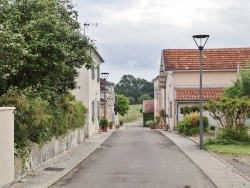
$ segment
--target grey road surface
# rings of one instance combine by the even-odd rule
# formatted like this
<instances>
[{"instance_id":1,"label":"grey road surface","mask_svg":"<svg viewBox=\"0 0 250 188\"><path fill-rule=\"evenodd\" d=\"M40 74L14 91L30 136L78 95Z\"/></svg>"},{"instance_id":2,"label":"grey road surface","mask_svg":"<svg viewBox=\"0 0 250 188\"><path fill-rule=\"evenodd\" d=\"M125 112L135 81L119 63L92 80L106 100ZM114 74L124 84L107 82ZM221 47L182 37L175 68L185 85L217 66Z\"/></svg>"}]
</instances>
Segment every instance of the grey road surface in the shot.
<instances>
[{"instance_id":1,"label":"grey road surface","mask_svg":"<svg viewBox=\"0 0 250 188\"><path fill-rule=\"evenodd\" d=\"M216 187L208 177L168 138L157 131L141 127L140 122L131 123L126 125L126 129L122 129L115 132L96 150L64 177L50 187L87 188L212 188Z\"/></svg>"}]
</instances>

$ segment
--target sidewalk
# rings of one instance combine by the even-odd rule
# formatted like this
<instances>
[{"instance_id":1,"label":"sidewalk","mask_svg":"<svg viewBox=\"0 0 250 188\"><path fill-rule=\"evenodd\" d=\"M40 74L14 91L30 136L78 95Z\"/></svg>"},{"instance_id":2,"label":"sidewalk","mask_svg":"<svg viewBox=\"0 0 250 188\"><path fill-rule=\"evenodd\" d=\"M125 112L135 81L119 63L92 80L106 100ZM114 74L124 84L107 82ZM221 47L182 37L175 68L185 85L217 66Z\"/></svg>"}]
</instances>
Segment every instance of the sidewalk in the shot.
<instances>
[{"instance_id":1,"label":"sidewalk","mask_svg":"<svg viewBox=\"0 0 250 188\"><path fill-rule=\"evenodd\" d=\"M176 132L170 132L161 130L157 130L159 131L173 141L191 160L213 181L218 188L232 188L230 187L239 188L250 188L250 178L247 177L243 175L231 166L211 152L210 152L206 150L200 150L195 142L187 138L180 135Z\"/></svg>"},{"instance_id":2,"label":"sidewalk","mask_svg":"<svg viewBox=\"0 0 250 188\"><path fill-rule=\"evenodd\" d=\"M115 130L108 130L108 132L103 132L100 134L96 134L91 137L86 139L85 143L70 150L65 152L46 163L35 170L34 171L19 182L17 182L10 186L12 188L46 188L61 178L76 166L84 159L89 155L105 141Z\"/></svg>"}]
</instances>

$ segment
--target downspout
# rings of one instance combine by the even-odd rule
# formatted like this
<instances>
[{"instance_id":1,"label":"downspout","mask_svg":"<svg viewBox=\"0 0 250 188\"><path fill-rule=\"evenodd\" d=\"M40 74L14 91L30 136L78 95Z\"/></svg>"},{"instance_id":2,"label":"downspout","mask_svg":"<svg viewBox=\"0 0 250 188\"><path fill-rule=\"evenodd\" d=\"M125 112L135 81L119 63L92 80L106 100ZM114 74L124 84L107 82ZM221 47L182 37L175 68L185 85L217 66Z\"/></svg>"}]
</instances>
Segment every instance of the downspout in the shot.
<instances>
[{"instance_id":1,"label":"downspout","mask_svg":"<svg viewBox=\"0 0 250 188\"><path fill-rule=\"evenodd\" d=\"M166 101L167 103L166 98L166 88L164 88L164 110L166 114ZM164 124L166 124L166 118L164 118Z\"/></svg>"},{"instance_id":2,"label":"downspout","mask_svg":"<svg viewBox=\"0 0 250 188\"><path fill-rule=\"evenodd\" d=\"M238 63L237 68L237 78L239 78L240 65Z\"/></svg>"},{"instance_id":3,"label":"downspout","mask_svg":"<svg viewBox=\"0 0 250 188\"><path fill-rule=\"evenodd\" d=\"M179 108L179 102L177 102L176 107L177 107L176 114L176 124L178 124L179 118L179 110L178 112ZM174 126L174 131L176 127L177 126Z\"/></svg>"}]
</instances>

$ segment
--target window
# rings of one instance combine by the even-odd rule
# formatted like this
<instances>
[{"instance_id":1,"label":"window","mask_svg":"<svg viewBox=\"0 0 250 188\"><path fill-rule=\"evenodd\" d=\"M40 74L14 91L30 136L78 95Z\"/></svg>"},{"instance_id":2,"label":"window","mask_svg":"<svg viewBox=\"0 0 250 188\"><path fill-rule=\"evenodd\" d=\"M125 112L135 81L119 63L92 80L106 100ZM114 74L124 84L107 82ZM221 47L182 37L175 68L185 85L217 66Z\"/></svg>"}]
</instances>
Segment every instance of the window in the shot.
<instances>
[{"instance_id":1,"label":"window","mask_svg":"<svg viewBox=\"0 0 250 188\"><path fill-rule=\"evenodd\" d=\"M98 66L97 71L97 82L101 81L100 80L100 66Z\"/></svg>"},{"instance_id":2,"label":"window","mask_svg":"<svg viewBox=\"0 0 250 188\"><path fill-rule=\"evenodd\" d=\"M95 103L92 99L92 121L94 121L95 115Z\"/></svg>"},{"instance_id":3,"label":"window","mask_svg":"<svg viewBox=\"0 0 250 188\"><path fill-rule=\"evenodd\" d=\"M100 101L97 101L97 114L99 120L100 118Z\"/></svg>"},{"instance_id":4,"label":"window","mask_svg":"<svg viewBox=\"0 0 250 188\"><path fill-rule=\"evenodd\" d=\"M170 101L169 104L169 117L173 118L172 117L172 101Z\"/></svg>"},{"instance_id":5,"label":"window","mask_svg":"<svg viewBox=\"0 0 250 188\"><path fill-rule=\"evenodd\" d=\"M95 78L95 69L93 67L92 72L92 80L96 79Z\"/></svg>"}]
</instances>

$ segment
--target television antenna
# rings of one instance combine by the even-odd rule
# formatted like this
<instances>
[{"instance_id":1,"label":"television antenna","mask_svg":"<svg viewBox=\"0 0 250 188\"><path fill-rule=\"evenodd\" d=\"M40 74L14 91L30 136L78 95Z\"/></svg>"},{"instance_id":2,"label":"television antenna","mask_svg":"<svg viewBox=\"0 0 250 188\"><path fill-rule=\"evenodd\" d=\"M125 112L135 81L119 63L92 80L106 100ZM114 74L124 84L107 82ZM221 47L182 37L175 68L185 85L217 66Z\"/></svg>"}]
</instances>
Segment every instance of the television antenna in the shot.
<instances>
[{"instance_id":1,"label":"television antenna","mask_svg":"<svg viewBox=\"0 0 250 188\"><path fill-rule=\"evenodd\" d=\"M85 35L85 27L87 30L89 26L92 26L97 27L99 25L96 23L88 23L88 21L87 21L83 24L84 26L84 37Z\"/></svg>"}]
</instances>

